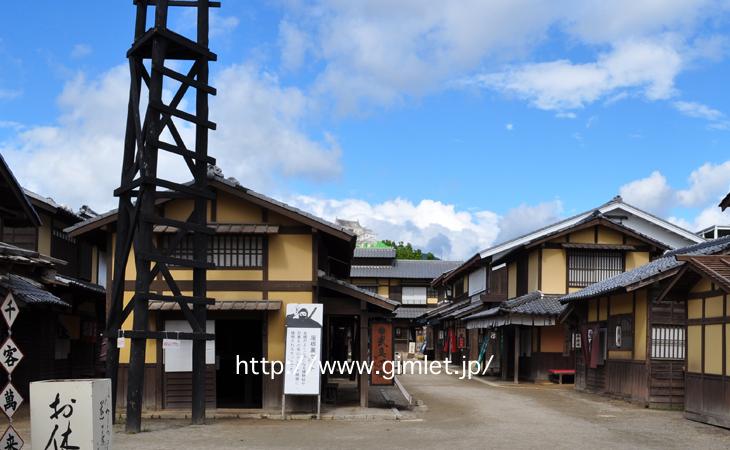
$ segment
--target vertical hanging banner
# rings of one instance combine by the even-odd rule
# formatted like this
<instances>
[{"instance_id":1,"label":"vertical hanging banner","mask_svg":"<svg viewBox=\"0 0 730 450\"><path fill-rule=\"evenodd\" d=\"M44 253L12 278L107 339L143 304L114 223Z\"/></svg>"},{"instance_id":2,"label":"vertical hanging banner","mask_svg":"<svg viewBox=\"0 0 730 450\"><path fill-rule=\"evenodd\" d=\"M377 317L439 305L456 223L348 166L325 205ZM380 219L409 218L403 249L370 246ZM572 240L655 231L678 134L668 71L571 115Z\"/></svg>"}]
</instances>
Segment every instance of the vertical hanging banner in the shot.
<instances>
[{"instance_id":1,"label":"vertical hanging banner","mask_svg":"<svg viewBox=\"0 0 730 450\"><path fill-rule=\"evenodd\" d=\"M17 304L12 294L8 293L6 297L0 306L3 318L10 329L17 317L19 309Z\"/></svg>"},{"instance_id":2,"label":"vertical hanging banner","mask_svg":"<svg viewBox=\"0 0 730 450\"><path fill-rule=\"evenodd\" d=\"M0 407L9 419L9 424L6 430L0 438L0 449L20 450L24 446L24 442L13 426L13 417L24 400L12 383L12 373L23 358L23 354L12 339L12 326L19 314L19 308L12 294L8 293L0 305L0 312L8 328L8 336L0 348L0 364L7 373L8 382L0 394Z\"/></svg>"},{"instance_id":3,"label":"vertical hanging banner","mask_svg":"<svg viewBox=\"0 0 730 450\"><path fill-rule=\"evenodd\" d=\"M393 327L391 323L381 322L376 322L371 324L371 348L372 368L370 380L370 385L394 385L394 380L393 373L394 367L385 367L386 360L392 364L394 359L393 334Z\"/></svg>"},{"instance_id":4,"label":"vertical hanging banner","mask_svg":"<svg viewBox=\"0 0 730 450\"><path fill-rule=\"evenodd\" d=\"M30 385L31 424L31 438L35 448L38 442L38 448L49 449L84 449L107 450L112 448L111 380L107 379L90 379L88 380L56 380L33 382Z\"/></svg>"},{"instance_id":5,"label":"vertical hanging banner","mask_svg":"<svg viewBox=\"0 0 730 450\"><path fill-rule=\"evenodd\" d=\"M323 304L288 304L286 311L286 340L284 386L284 395L320 395L320 388L321 340L323 320Z\"/></svg>"}]
</instances>

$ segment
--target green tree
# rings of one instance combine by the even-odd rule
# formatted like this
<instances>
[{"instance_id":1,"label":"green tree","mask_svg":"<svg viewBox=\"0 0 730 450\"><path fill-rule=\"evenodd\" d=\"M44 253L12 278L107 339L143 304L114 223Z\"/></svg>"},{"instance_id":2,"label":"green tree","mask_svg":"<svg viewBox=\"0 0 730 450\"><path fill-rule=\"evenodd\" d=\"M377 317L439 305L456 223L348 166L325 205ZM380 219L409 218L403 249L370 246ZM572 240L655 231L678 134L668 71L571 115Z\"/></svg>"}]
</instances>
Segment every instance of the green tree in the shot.
<instances>
[{"instance_id":1,"label":"green tree","mask_svg":"<svg viewBox=\"0 0 730 450\"><path fill-rule=\"evenodd\" d=\"M429 252L424 252L420 249L414 248L411 243L404 243L403 241L397 242L388 240L384 240L383 243L396 249L396 259L419 260L435 260L437 259L433 253Z\"/></svg>"}]
</instances>

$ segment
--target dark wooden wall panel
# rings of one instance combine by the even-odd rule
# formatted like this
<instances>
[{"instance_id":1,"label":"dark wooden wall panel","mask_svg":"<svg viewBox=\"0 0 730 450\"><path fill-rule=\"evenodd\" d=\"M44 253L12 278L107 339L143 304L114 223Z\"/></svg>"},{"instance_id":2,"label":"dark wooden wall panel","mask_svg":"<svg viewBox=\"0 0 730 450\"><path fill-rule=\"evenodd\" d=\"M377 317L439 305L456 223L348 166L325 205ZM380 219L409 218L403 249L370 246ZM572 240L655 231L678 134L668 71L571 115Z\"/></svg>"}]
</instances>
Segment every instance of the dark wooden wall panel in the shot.
<instances>
[{"instance_id":1,"label":"dark wooden wall panel","mask_svg":"<svg viewBox=\"0 0 730 450\"><path fill-rule=\"evenodd\" d=\"M642 361L637 362L631 361L613 361L609 360L606 364L606 370L607 374L606 381L606 393L610 395L619 397L628 400L644 403L648 403L649 399L647 381L646 363Z\"/></svg>"},{"instance_id":2,"label":"dark wooden wall panel","mask_svg":"<svg viewBox=\"0 0 730 450\"><path fill-rule=\"evenodd\" d=\"M164 396L163 407L166 409L190 409L192 406L191 402L192 398L192 372L163 372L164 386ZM216 377L215 366L210 365L206 367L206 384L205 395L207 408L216 408ZM146 379L145 388L149 385Z\"/></svg>"},{"instance_id":3,"label":"dark wooden wall panel","mask_svg":"<svg viewBox=\"0 0 730 450\"><path fill-rule=\"evenodd\" d=\"M684 404L684 361L674 361L652 360L650 367L650 377L649 381L650 385L649 398L650 406L654 408L681 409Z\"/></svg>"},{"instance_id":4,"label":"dark wooden wall panel","mask_svg":"<svg viewBox=\"0 0 730 450\"><path fill-rule=\"evenodd\" d=\"M162 408L162 390L159 367L154 364L147 364L145 367L144 378L143 409L148 410L157 410ZM128 364L120 365L118 375L117 398L117 406L118 410L124 410L126 407L127 391L128 375Z\"/></svg>"},{"instance_id":5,"label":"dark wooden wall panel","mask_svg":"<svg viewBox=\"0 0 730 450\"><path fill-rule=\"evenodd\" d=\"M688 373L685 377L686 394L685 399L685 416L690 419L716 425L730 428L730 378L714 375L708 375L692 374Z\"/></svg>"}]
</instances>

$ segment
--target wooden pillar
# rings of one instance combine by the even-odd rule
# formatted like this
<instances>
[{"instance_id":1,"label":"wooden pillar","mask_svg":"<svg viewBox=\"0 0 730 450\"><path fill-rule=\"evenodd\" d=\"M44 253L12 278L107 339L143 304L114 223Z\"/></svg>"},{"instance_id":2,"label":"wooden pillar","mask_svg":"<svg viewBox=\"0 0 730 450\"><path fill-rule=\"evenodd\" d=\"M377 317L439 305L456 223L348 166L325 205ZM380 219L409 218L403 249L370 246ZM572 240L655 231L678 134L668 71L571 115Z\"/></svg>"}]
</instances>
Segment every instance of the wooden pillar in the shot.
<instances>
[{"instance_id":1,"label":"wooden pillar","mask_svg":"<svg viewBox=\"0 0 730 450\"><path fill-rule=\"evenodd\" d=\"M191 418L193 424L201 424L205 422L206 380L206 340L198 339L193 341L192 358L192 411ZM206 189L207 165L206 159L208 146L208 128L202 124L196 124L195 148L198 157L195 161L195 187L202 191ZM200 2L197 9L197 43L207 49L208 45L209 8L207 4ZM207 270L203 268L193 268L193 296L203 297L207 296ZM206 261L207 257L208 236L199 232L193 234L193 242L194 260L199 261ZM200 226L206 226L208 221L207 212L208 200L202 197L196 197L194 201L193 222ZM200 120L207 121L209 116L208 101L208 93L201 89L196 89L196 115ZM193 307L193 315L204 331L206 331L207 314L206 305L196 303ZM197 77L199 83L208 84L209 72L208 62L200 59L196 62L199 67Z\"/></svg>"},{"instance_id":2,"label":"wooden pillar","mask_svg":"<svg viewBox=\"0 0 730 450\"><path fill-rule=\"evenodd\" d=\"M520 345L520 330L518 326L514 326L514 335L515 333L514 342L514 383L517 384L519 383L519 367Z\"/></svg>"},{"instance_id":3,"label":"wooden pillar","mask_svg":"<svg viewBox=\"0 0 730 450\"><path fill-rule=\"evenodd\" d=\"M359 318L360 334L359 332L360 344L360 360L364 362L368 360L368 340L369 335L368 316L365 303L361 302L361 310ZM368 407L368 396L369 384L368 375L364 373L359 374L358 387L360 399L360 406L365 408Z\"/></svg>"},{"instance_id":4,"label":"wooden pillar","mask_svg":"<svg viewBox=\"0 0 730 450\"><path fill-rule=\"evenodd\" d=\"M500 378L503 380L507 380L507 373L508 369L507 364L506 348L507 344L507 336L504 328L495 329L499 333L498 335L499 343L498 343L500 363Z\"/></svg>"}]
</instances>

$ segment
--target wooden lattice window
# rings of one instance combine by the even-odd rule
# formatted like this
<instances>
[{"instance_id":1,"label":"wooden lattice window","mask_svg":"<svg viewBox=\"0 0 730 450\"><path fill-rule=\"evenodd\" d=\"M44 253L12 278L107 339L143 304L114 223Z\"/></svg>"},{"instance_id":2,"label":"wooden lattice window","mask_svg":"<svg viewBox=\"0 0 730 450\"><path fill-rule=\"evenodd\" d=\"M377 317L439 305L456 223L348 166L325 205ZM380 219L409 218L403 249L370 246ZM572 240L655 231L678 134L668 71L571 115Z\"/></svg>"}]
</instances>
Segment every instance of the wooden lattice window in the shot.
<instances>
[{"instance_id":1,"label":"wooden lattice window","mask_svg":"<svg viewBox=\"0 0 730 450\"><path fill-rule=\"evenodd\" d=\"M209 238L207 251L208 261L214 263L217 268L263 268L264 260L264 237L252 235L219 234ZM188 236L172 251L171 256L184 259L193 259L193 236ZM163 247L168 248L172 239L172 235L164 235L163 240Z\"/></svg>"},{"instance_id":2,"label":"wooden lattice window","mask_svg":"<svg viewBox=\"0 0 730 450\"><path fill-rule=\"evenodd\" d=\"M662 359L683 360L685 356L685 330L683 326L669 325L652 326L651 343L651 358L656 359Z\"/></svg>"},{"instance_id":3,"label":"wooden lattice window","mask_svg":"<svg viewBox=\"0 0 730 450\"><path fill-rule=\"evenodd\" d=\"M621 273L624 271L624 255L622 251L602 250L575 249L568 251L568 287L585 287L589 285L606 279Z\"/></svg>"}]
</instances>

